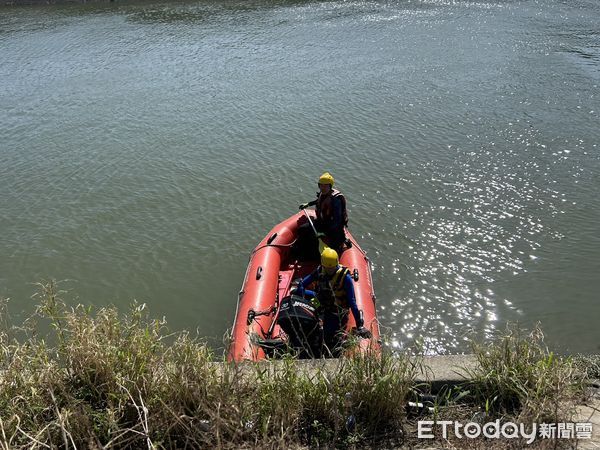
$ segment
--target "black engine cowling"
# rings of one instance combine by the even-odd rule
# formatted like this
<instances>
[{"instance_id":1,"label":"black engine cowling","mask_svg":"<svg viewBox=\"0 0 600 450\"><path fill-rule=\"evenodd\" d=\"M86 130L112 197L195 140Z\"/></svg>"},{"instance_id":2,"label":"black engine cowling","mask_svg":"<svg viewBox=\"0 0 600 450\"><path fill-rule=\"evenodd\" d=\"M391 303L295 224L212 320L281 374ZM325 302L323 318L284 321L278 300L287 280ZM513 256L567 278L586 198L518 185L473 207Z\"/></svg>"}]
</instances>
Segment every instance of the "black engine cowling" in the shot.
<instances>
[{"instance_id":1,"label":"black engine cowling","mask_svg":"<svg viewBox=\"0 0 600 450\"><path fill-rule=\"evenodd\" d=\"M323 342L323 331L315 307L310 304L310 301L300 296L294 294L284 298L281 302L280 310L277 321L278 324L289 338L289 346L297 353L299 358L319 358L321 355L321 350Z\"/></svg>"}]
</instances>

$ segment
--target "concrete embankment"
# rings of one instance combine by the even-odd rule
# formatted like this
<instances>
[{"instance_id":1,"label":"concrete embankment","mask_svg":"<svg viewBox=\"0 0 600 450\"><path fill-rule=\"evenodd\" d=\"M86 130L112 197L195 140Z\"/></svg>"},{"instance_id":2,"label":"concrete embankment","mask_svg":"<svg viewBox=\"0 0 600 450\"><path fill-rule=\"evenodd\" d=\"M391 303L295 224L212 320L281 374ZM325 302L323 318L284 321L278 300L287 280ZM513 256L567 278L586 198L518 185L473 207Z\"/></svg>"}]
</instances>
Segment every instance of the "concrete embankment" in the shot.
<instances>
[{"instance_id":1,"label":"concrete embankment","mask_svg":"<svg viewBox=\"0 0 600 450\"><path fill-rule=\"evenodd\" d=\"M419 368L418 374L415 380L416 384L423 386L423 390L435 395L446 389L468 385L469 381L468 373L476 370L478 366L476 358L472 355L440 355L416 358L412 360ZM576 405L576 413L573 419L573 423L592 423L592 434L590 439L580 439L577 443L577 448L587 450L600 449L600 381L591 382L590 388L592 393L586 405ZM309 375L323 373L333 376L340 370L340 364L344 363L334 359L323 359L321 360L300 360L294 362L299 372ZM278 364L285 364L280 361L270 361L263 364L275 365L275 371ZM421 448L430 448L426 446Z\"/></svg>"},{"instance_id":2,"label":"concrete embankment","mask_svg":"<svg viewBox=\"0 0 600 450\"><path fill-rule=\"evenodd\" d=\"M596 393L596 395L585 405L578 405L576 409L576 415L575 422L586 423L591 423L592 427L592 435L591 439L578 441L578 449L587 450L600 449L600 394ZM597 392L600 390L600 383L596 387Z\"/></svg>"},{"instance_id":3,"label":"concrete embankment","mask_svg":"<svg viewBox=\"0 0 600 450\"><path fill-rule=\"evenodd\" d=\"M468 383L467 372L477 368L477 362L473 355L449 355L441 356L425 357L423 363L425 370L422 374L420 381L431 384L431 392L435 393L446 387L451 387L460 385L464 383ZM592 432L591 439L582 439L577 442L577 448L584 450L600 449L600 380L595 380L589 387L592 392L589 401L584 405L577 405L573 422L578 423L591 423L592 427Z\"/></svg>"},{"instance_id":4,"label":"concrete embankment","mask_svg":"<svg viewBox=\"0 0 600 450\"><path fill-rule=\"evenodd\" d=\"M468 383L467 372L477 368L477 362L473 355L448 355L444 356L439 356L425 357L423 363L424 370L421 378L416 380L431 384L431 392L435 393L446 387L450 388L464 383ZM578 441L577 448L585 450L600 449L600 380L597 380L591 384L590 388L593 392L590 399L586 405L576 405L576 414L572 422L579 423L591 423L592 427L592 434L591 439L582 439Z\"/></svg>"},{"instance_id":5,"label":"concrete embankment","mask_svg":"<svg viewBox=\"0 0 600 450\"><path fill-rule=\"evenodd\" d=\"M414 358L412 361L420 367L419 374L415 380L417 384L429 385L431 393L437 393L441 390L446 387L452 388L468 381L467 372L476 368L478 363L473 355L441 355L439 356L427 356L420 358ZM299 360L295 362L299 371L309 374L320 372L335 374L339 370L340 361L335 359L323 359L319 360ZM267 364L281 364L281 362L276 361L272 361Z\"/></svg>"}]
</instances>

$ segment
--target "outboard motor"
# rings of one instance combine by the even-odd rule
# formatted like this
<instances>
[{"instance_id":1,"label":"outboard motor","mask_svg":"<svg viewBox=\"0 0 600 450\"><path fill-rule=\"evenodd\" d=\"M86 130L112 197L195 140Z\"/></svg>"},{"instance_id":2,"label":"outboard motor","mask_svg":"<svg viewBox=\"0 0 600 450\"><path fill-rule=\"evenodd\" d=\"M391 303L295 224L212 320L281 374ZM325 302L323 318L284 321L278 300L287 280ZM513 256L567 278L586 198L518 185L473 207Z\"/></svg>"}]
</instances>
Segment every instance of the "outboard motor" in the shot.
<instances>
[{"instance_id":1,"label":"outboard motor","mask_svg":"<svg viewBox=\"0 0 600 450\"><path fill-rule=\"evenodd\" d=\"M323 332L315 307L310 304L310 301L299 295L292 294L286 297L282 300L277 322L281 329L285 332L289 339L289 346L297 353L299 358L320 358L323 341Z\"/></svg>"}]
</instances>

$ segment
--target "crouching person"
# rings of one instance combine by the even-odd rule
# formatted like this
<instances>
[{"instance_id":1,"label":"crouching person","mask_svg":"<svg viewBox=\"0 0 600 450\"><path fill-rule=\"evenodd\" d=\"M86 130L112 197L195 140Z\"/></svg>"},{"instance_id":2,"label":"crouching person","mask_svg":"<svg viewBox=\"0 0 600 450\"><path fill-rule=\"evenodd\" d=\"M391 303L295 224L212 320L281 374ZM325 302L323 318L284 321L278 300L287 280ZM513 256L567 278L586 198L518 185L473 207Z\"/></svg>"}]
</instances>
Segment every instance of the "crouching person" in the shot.
<instances>
[{"instance_id":1,"label":"crouching person","mask_svg":"<svg viewBox=\"0 0 600 450\"><path fill-rule=\"evenodd\" d=\"M298 286L297 291L298 295L313 296L317 299L323 320L323 330L325 344L333 356L338 356L341 346L341 341L348 319L349 310L351 310L357 327L357 335L364 338L370 337L370 332L364 328L363 320L357 307L354 289L354 282L347 268L340 265L337 252L330 248L325 248L321 255L321 264L310 274L303 279ZM306 290L312 283L316 284L315 291Z\"/></svg>"}]
</instances>

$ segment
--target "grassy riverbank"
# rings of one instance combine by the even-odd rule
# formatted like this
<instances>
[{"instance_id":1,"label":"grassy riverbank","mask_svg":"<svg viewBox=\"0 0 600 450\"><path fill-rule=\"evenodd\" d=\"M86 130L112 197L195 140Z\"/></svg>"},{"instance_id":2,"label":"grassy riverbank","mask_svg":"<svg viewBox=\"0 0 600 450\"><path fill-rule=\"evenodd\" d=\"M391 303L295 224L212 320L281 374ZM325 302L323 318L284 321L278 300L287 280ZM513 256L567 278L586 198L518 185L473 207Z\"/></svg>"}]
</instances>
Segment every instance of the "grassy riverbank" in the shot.
<instances>
[{"instance_id":1,"label":"grassy riverbank","mask_svg":"<svg viewBox=\"0 0 600 450\"><path fill-rule=\"evenodd\" d=\"M396 446L416 442L415 422L419 418L469 420L477 414L491 420L498 418L526 423L569 421L571 401L583 396L582 373L570 359L556 357L544 347L539 331L524 335L513 329L492 345L474 348L480 367L466 374L472 381L439 394L428 408L408 407L408 401L419 401L428 387L414 383L420 372L426 370L420 357L393 356L355 358L339 361L334 370L299 371L292 359L276 364L251 364L236 366L223 363L205 344L186 333L170 334L164 322L150 319L143 306L135 305L124 315L111 308L94 311L86 307L66 308L53 283L41 285L37 313L18 329L5 327L0 336L0 448L73 448L163 448L316 447L380 445ZM47 337L37 334L49 324L52 331Z\"/></svg>"}]
</instances>

